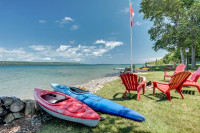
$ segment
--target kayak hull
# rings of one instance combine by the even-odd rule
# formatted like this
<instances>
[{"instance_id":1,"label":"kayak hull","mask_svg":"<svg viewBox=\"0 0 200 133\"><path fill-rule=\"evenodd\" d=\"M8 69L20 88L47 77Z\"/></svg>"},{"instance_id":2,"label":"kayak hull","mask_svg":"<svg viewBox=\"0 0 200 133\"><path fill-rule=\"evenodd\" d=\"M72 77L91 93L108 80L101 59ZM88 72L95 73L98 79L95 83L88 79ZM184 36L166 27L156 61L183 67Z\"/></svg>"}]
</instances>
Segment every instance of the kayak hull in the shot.
<instances>
[{"instance_id":1,"label":"kayak hull","mask_svg":"<svg viewBox=\"0 0 200 133\"><path fill-rule=\"evenodd\" d=\"M87 126L94 127L97 125L100 119L100 116L93 110L89 107L83 103L82 103L76 99L67 95L57 92L43 90L39 89L35 89L34 92L34 97L36 101L43 110L52 115L55 117L66 120L74 122L80 123ZM59 98L56 103L55 96ZM64 99L59 99L60 98L66 98ZM51 102L54 100L55 100L55 102ZM51 96L53 97L51 100Z\"/></svg>"},{"instance_id":2,"label":"kayak hull","mask_svg":"<svg viewBox=\"0 0 200 133\"><path fill-rule=\"evenodd\" d=\"M131 109L119 104L112 101L99 96L87 91L85 92L81 92L79 88L71 87L63 85L55 84L51 84L52 88L56 91L63 93L75 98L84 103L93 109L103 112L108 113L113 115L117 115L123 117L137 121L145 121L145 117L140 114L137 112Z\"/></svg>"}]
</instances>

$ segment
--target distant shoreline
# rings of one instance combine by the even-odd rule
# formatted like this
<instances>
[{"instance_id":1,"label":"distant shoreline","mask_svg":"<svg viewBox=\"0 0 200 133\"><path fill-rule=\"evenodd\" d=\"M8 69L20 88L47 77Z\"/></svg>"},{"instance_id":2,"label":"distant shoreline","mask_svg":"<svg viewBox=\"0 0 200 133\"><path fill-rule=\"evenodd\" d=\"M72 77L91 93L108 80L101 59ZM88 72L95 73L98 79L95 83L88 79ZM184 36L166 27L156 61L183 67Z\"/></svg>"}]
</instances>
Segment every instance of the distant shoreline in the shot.
<instances>
[{"instance_id":1,"label":"distant shoreline","mask_svg":"<svg viewBox=\"0 0 200 133\"><path fill-rule=\"evenodd\" d=\"M33 62L19 61L0 61L0 66L16 65L83 65L85 64L70 62Z\"/></svg>"}]
</instances>

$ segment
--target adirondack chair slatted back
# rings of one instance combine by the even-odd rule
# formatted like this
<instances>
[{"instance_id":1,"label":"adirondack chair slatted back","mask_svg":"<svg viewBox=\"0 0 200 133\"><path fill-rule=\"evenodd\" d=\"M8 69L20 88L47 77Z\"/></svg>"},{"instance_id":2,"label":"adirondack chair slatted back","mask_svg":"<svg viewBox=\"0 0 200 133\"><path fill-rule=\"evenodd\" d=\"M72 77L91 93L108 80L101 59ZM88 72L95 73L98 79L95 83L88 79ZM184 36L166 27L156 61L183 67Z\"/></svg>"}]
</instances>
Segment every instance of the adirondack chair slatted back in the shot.
<instances>
[{"instance_id":1,"label":"adirondack chair slatted back","mask_svg":"<svg viewBox=\"0 0 200 133\"><path fill-rule=\"evenodd\" d=\"M181 64L177 66L175 71L173 72L176 73L181 71L185 71L184 70L186 66L187 65Z\"/></svg>"},{"instance_id":2,"label":"adirondack chair slatted back","mask_svg":"<svg viewBox=\"0 0 200 133\"><path fill-rule=\"evenodd\" d=\"M191 74L191 73L187 71L182 71L184 72L180 72L174 75L173 76L171 80L170 81L170 85L169 83L170 90L176 89L180 87L187 79Z\"/></svg>"},{"instance_id":3,"label":"adirondack chair slatted back","mask_svg":"<svg viewBox=\"0 0 200 133\"><path fill-rule=\"evenodd\" d=\"M138 85L139 85L137 81L137 75L136 74L128 73L123 73L125 74L121 74L120 76L123 82L123 83L128 90L137 90Z\"/></svg>"},{"instance_id":4,"label":"adirondack chair slatted back","mask_svg":"<svg viewBox=\"0 0 200 133\"><path fill-rule=\"evenodd\" d=\"M198 81L200 73L200 66L192 75L190 79L191 81L196 82Z\"/></svg>"}]
</instances>

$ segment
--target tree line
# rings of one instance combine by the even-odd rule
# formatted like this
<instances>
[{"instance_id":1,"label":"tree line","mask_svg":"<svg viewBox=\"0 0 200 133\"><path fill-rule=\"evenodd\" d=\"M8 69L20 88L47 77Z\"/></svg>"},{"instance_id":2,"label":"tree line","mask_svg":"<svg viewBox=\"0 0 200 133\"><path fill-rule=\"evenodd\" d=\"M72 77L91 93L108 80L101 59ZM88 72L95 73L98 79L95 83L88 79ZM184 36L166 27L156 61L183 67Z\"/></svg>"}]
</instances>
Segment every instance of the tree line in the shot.
<instances>
[{"instance_id":1,"label":"tree line","mask_svg":"<svg viewBox=\"0 0 200 133\"><path fill-rule=\"evenodd\" d=\"M150 35L150 39L155 42L152 48L156 51L160 49L167 50L169 54L165 55L162 60L164 64L172 63L170 61L172 58L172 62L179 62L185 65L185 48L188 47L190 48L189 56L190 58L191 68L195 68L196 64L196 61L200 61L199 57L200 51L199 49L200 45L200 0L142 0L141 5L140 3L141 8L140 12L144 14L144 19L148 19L153 22L153 26L147 31Z\"/></svg>"}]
</instances>

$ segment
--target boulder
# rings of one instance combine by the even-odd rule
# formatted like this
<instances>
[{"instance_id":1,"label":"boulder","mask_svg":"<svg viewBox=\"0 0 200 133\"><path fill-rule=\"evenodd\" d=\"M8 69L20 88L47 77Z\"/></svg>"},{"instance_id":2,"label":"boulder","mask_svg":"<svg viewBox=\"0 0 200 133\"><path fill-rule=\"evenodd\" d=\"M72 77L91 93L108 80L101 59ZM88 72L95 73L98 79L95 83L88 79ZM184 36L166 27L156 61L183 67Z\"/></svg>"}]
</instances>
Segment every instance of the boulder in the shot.
<instances>
[{"instance_id":1,"label":"boulder","mask_svg":"<svg viewBox=\"0 0 200 133\"><path fill-rule=\"evenodd\" d=\"M3 102L4 106L8 106L12 104L13 100L13 98L11 97L2 97L2 104Z\"/></svg>"},{"instance_id":2,"label":"boulder","mask_svg":"<svg viewBox=\"0 0 200 133\"><path fill-rule=\"evenodd\" d=\"M3 120L6 124L9 123L15 119L12 113L9 113L9 114L5 116L4 120Z\"/></svg>"},{"instance_id":3,"label":"boulder","mask_svg":"<svg viewBox=\"0 0 200 133\"><path fill-rule=\"evenodd\" d=\"M24 114L22 113L16 112L18 113L13 113L13 115L15 119L24 117Z\"/></svg>"},{"instance_id":4,"label":"boulder","mask_svg":"<svg viewBox=\"0 0 200 133\"><path fill-rule=\"evenodd\" d=\"M13 112L17 112L21 111L24 107L24 103L19 99L17 100L10 105L10 111Z\"/></svg>"}]
</instances>

